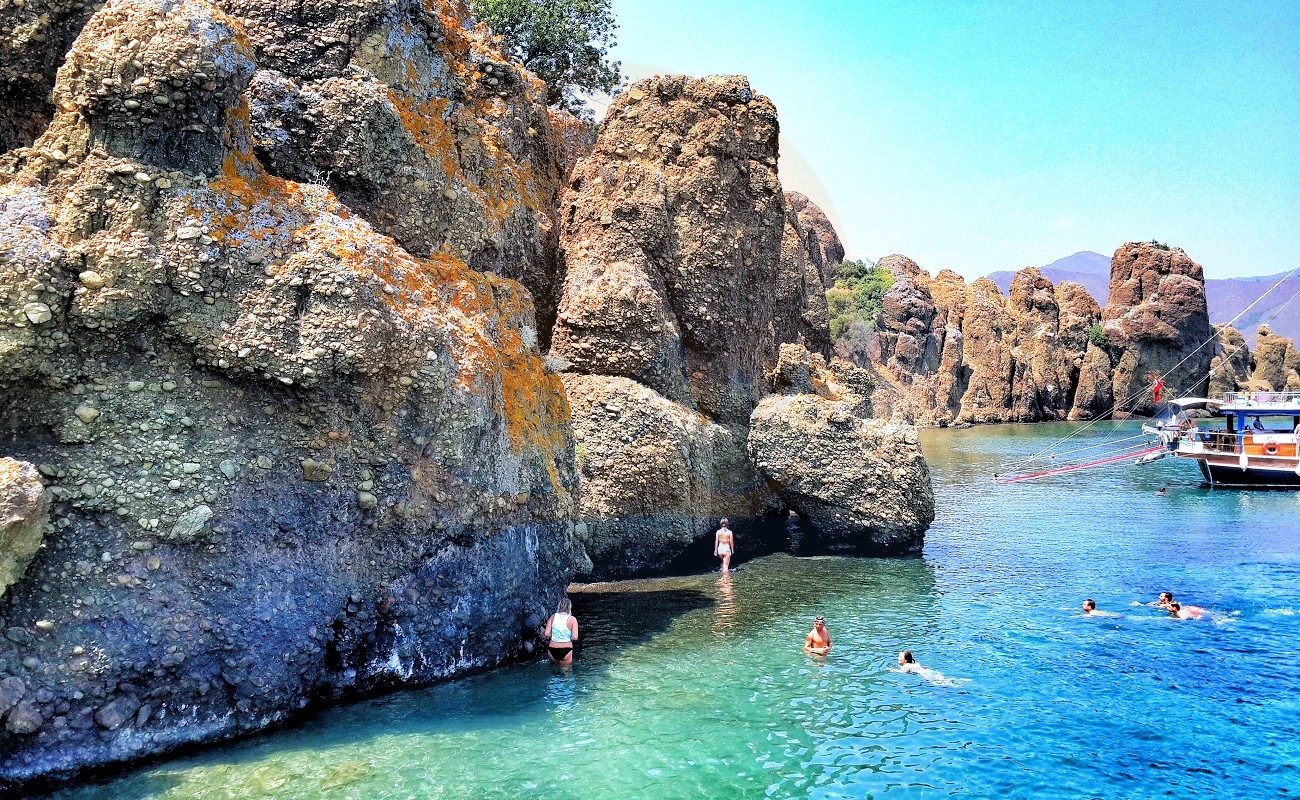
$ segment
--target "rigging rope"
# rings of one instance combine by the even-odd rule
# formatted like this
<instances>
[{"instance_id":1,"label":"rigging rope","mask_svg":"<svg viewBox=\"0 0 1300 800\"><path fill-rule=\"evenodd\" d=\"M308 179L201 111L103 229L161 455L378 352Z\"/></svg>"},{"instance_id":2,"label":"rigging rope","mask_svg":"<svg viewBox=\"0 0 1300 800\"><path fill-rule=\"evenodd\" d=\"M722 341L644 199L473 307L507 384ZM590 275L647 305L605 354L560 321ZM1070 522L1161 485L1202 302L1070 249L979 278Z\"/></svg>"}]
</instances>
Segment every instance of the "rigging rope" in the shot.
<instances>
[{"instance_id":1,"label":"rigging rope","mask_svg":"<svg viewBox=\"0 0 1300 800\"><path fill-rule=\"evenodd\" d=\"M1014 483L1041 477L1066 473L1083 469L1117 462L1133 458L1160 452L1166 449L1164 445L1158 445L1132 453L1128 453L1094 461L1028 474L1010 477L999 478L999 483Z\"/></svg>"}]
</instances>

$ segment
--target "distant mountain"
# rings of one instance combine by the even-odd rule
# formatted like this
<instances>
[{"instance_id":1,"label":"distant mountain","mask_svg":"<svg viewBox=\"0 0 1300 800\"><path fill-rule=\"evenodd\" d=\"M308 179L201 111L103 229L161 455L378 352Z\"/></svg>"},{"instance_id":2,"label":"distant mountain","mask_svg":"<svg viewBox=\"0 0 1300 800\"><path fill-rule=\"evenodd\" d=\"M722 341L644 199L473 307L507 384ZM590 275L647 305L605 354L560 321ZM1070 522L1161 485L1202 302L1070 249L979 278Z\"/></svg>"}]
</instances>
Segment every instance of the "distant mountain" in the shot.
<instances>
[{"instance_id":1,"label":"distant mountain","mask_svg":"<svg viewBox=\"0 0 1300 800\"><path fill-rule=\"evenodd\" d=\"M1257 327L1266 320L1274 332L1300 341L1300 275L1287 279L1270 292L1271 288L1288 273L1284 272L1272 275L1222 279L1207 279L1206 284L1207 301L1211 323L1218 324L1230 321L1268 291L1267 297L1233 324L1243 333L1253 349ZM1092 251L1082 251L1040 267L1040 271L1055 284L1068 280L1082 284L1101 306L1106 306L1109 290L1110 258ZM998 271L988 276L1005 294L1009 294L1010 286L1015 273L1010 271Z\"/></svg>"},{"instance_id":2,"label":"distant mountain","mask_svg":"<svg viewBox=\"0 0 1300 800\"><path fill-rule=\"evenodd\" d=\"M1065 281L1071 281L1082 284L1100 305L1105 305L1109 290L1110 258L1092 251L1081 251L1039 268L1041 273L1055 284ZM988 276L1005 294L1009 294L1011 282L1016 272L1010 271L993 272Z\"/></svg>"}]
</instances>

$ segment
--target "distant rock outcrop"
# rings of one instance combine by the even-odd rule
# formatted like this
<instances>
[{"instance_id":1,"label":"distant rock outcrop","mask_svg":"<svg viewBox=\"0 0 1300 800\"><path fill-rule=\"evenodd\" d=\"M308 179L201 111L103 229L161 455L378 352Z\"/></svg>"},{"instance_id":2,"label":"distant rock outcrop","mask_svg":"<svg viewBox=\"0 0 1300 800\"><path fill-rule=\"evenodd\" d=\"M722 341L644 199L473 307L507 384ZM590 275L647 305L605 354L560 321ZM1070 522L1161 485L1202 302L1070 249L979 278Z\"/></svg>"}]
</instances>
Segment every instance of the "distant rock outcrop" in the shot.
<instances>
[{"instance_id":1,"label":"distant rock outcrop","mask_svg":"<svg viewBox=\"0 0 1300 800\"><path fill-rule=\"evenodd\" d=\"M894 283L883 299L883 308L869 356L882 381L873 398L879 415L927 424L1062 420L1071 406L1089 330L1098 320L1098 309L1082 286L1067 282L1055 287L1033 267L1016 274L1010 298L1004 297L992 281L982 278L968 286L960 276L946 269L933 279L906 256L892 255L877 262L894 276Z\"/></svg>"},{"instance_id":2,"label":"distant rock outcrop","mask_svg":"<svg viewBox=\"0 0 1300 800\"><path fill-rule=\"evenodd\" d=\"M1216 340L1214 348L1215 354L1211 362L1207 397L1215 398L1220 397L1229 392L1245 389L1250 376L1250 353L1246 346L1245 337L1235 328L1227 324L1215 326Z\"/></svg>"},{"instance_id":3,"label":"distant rock outcrop","mask_svg":"<svg viewBox=\"0 0 1300 800\"><path fill-rule=\"evenodd\" d=\"M1300 355L1290 338L1273 334L1267 325L1261 325L1257 333L1256 348L1251 359L1253 370L1244 388L1254 391L1289 391L1300 390L1300 374L1296 373L1300 365ZM1237 362L1234 367L1239 366L1241 362Z\"/></svg>"},{"instance_id":4,"label":"distant rock outcrop","mask_svg":"<svg viewBox=\"0 0 1300 800\"><path fill-rule=\"evenodd\" d=\"M1203 270L1180 249L1152 243L1128 243L1120 247L1113 257L1109 301L1102 313L1102 333L1105 343L1090 343L1071 418L1090 419L1114 409L1116 413L1145 415L1154 412L1150 374L1162 375L1168 395L1199 395L1206 391L1212 350L1204 344L1213 336L1206 308Z\"/></svg>"}]
</instances>

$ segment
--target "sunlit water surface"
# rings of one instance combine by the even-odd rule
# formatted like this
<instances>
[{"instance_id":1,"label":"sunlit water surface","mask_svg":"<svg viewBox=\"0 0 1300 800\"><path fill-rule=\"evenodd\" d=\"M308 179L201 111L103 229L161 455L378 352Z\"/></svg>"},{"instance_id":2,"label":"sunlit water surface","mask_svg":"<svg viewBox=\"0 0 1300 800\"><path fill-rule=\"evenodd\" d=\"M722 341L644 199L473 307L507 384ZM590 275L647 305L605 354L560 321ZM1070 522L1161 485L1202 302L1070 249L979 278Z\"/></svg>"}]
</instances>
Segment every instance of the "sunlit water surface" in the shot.
<instances>
[{"instance_id":1,"label":"sunlit water surface","mask_svg":"<svg viewBox=\"0 0 1300 800\"><path fill-rule=\"evenodd\" d=\"M566 674L541 663L511 666L486 675L334 709L287 730L57 795L62 800L289 798L308 800L405 800L409 798L938 797L1284 797L1300 793L1300 493L1208 491L1190 461L1110 468L1006 487L989 480L1004 460L1039 449L1070 427L1001 426L924 434L939 510L921 558L894 560L772 557L745 564L728 582L709 576L590 588L574 596L585 636L577 665ZM1179 622L1143 605L1164 589L1213 611L1214 620ZM800 645L815 612L826 614L836 647L825 660L803 655ZM904 647L946 679L934 681L890 669ZM1122 617L1086 619L1077 609L1086 596Z\"/></svg>"}]
</instances>

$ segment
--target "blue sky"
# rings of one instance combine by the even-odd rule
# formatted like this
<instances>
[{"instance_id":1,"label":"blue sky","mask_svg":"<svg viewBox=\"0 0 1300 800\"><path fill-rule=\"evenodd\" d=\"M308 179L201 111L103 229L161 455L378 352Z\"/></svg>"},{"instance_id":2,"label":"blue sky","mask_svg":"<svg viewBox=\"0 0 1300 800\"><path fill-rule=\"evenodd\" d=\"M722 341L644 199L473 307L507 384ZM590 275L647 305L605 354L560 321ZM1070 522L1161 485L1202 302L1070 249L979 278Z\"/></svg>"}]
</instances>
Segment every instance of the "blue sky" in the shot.
<instances>
[{"instance_id":1,"label":"blue sky","mask_svg":"<svg viewBox=\"0 0 1300 800\"><path fill-rule=\"evenodd\" d=\"M1278 273L1300 266L1300 1L1235 3L1175 2L777 2L773 0L612 0L620 25L615 55L633 78L661 72L746 74L778 107L784 140L784 183L828 199L851 257L877 258L900 251L933 273L947 266L969 277L1048 262L1083 249L1110 255L1123 241L1156 239L1184 248L1213 278Z\"/></svg>"}]
</instances>

